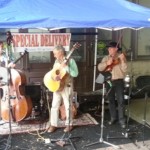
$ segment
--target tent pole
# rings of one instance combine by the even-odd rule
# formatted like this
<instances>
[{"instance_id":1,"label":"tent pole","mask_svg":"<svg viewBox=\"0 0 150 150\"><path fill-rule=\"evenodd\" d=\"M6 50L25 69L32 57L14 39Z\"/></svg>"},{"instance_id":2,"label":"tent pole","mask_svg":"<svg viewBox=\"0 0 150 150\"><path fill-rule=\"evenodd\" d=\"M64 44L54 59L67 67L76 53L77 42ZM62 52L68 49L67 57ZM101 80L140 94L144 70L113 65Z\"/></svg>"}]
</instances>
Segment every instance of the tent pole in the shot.
<instances>
[{"instance_id":1,"label":"tent pole","mask_svg":"<svg viewBox=\"0 0 150 150\"><path fill-rule=\"evenodd\" d=\"M95 85L96 75L96 71L97 65L96 67L97 61L97 46L98 38L98 34L96 34L95 37L95 44L94 57L94 66L93 79L93 91L95 91ZM98 29L96 27L95 32L98 33Z\"/></svg>"}]
</instances>

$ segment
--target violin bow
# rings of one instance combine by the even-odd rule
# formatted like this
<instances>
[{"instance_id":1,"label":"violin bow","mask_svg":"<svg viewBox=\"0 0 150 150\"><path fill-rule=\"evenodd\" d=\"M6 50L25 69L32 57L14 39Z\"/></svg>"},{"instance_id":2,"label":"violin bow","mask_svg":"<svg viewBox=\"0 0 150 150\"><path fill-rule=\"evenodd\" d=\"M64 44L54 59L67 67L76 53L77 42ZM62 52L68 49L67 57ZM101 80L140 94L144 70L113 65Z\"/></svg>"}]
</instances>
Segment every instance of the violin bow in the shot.
<instances>
[{"instance_id":1,"label":"violin bow","mask_svg":"<svg viewBox=\"0 0 150 150\"><path fill-rule=\"evenodd\" d=\"M123 36L123 31L122 31L120 36L117 42L116 48L117 48Z\"/></svg>"}]
</instances>

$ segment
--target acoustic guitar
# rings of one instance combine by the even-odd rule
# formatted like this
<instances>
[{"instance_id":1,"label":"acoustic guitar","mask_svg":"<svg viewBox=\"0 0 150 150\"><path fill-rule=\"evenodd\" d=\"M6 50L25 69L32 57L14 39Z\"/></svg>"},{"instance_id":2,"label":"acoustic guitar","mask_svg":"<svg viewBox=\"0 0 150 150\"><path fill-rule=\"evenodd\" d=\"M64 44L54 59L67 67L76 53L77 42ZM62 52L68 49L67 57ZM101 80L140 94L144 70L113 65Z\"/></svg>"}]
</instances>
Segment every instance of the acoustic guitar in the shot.
<instances>
[{"instance_id":1,"label":"acoustic guitar","mask_svg":"<svg viewBox=\"0 0 150 150\"><path fill-rule=\"evenodd\" d=\"M65 69L61 68L60 66L61 64L57 65L54 65L53 69L49 71L49 72L45 74L43 81L44 81L44 85L49 89L49 91L53 92L60 91L63 89L66 78L68 75ZM69 53L64 60L63 63L67 63L67 62L75 49L77 49L82 45L78 43L75 43Z\"/></svg>"}]
</instances>

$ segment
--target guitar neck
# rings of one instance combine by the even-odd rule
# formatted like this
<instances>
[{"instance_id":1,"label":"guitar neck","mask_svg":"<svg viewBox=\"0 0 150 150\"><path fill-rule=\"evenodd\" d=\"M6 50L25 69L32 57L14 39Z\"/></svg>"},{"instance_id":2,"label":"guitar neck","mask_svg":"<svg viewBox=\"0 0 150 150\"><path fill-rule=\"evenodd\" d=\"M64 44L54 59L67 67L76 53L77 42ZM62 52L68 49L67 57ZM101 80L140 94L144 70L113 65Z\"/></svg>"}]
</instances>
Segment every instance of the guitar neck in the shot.
<instances>
[{"instance_id":1,"label":"guitar neck","mask_svg":"<svg viewBox=\"0 0 150 150\"><path fill-rule=\"evenodd\" d=\"M74 50L74 48L72 48L67 56L66 56L65 60L67 63L68 60L72 54Z\"/></svg>"},{"instance_id":2,"label":"guitar neck","mask_svg":"<svg viewBox=\"0 0 150 150\"><path fill-rule=\"evenodd\" d=\"M15 60L14 64L16 64L18 61L24 57L24 55L28 53L26 50L19 58Z\"/></svg>"},{"instance_id":3,"label":"guitar neck","mask_svg":"<svg viewBox=\"0 0 150 150\"><path fill-rule=\"evenodd\" d=\"M22 54L22 56L14 61L14 65L15 64L24 56Z\"/></svg>"},{"instance_id":4,"label":"guitar neck","mask_svg":"<svg viewBox=\"0 0 150 150\"><path fill-rule=\"evenodd\" d=\"M66 63L72 54L74 50L81 46L81 44L77 43L74 44L74 45L67 56L66 57L64 62Z\"/></svg>"}]
</instances>

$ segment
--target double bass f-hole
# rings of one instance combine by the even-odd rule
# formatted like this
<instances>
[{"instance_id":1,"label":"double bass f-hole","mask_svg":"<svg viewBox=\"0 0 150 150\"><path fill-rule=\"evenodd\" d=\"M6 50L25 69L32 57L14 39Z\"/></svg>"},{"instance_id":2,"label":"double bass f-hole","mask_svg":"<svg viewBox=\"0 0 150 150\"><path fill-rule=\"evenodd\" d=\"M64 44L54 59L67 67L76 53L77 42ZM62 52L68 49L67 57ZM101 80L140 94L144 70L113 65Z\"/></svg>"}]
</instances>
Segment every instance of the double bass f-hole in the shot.
<instances>
[{"instance_id":1,"label":"double bass f-hole","mask_svg":"<svg viewBox=\"0 0 150 150\"><path fill-rule=\"evenodd\" d=\"M8 109L9 111L8 112L12 120L15 121L15 119L13 113L11 104L9 102L13 99L15 99L15 96L11 96L9 93L9 87L7 86L3 86L3 88L1 88L1 104L8 103ZM2 116L4 115L3 113ZM3 105L1 106L3 107ZM3 110L3 108L1 109Z\"/></svg>"}]
</instances>

